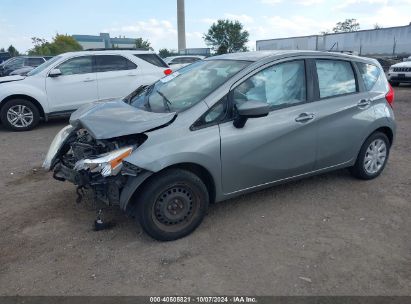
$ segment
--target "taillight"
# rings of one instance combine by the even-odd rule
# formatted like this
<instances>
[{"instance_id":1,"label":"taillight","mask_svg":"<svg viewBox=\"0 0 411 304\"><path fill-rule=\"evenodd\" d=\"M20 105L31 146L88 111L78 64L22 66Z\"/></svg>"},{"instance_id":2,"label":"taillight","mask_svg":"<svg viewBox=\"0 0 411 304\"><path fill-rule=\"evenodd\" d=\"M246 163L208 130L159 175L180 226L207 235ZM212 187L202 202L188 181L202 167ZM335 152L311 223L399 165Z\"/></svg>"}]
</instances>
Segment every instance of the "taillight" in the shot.
<instances>
[{"instance_id":1,"label":"taillight","mask_svg":"<svg viewBox=\"0 0 411 304\"><path fill-rule=\"evenodd\" d=\"M393 106L395 95L394 91L391 85L389 84L388 84L389 86L389 90L385 97L389 105L393 108Z\"/></svg>"},{"instance_id":2,"label":"taillight","mask_svg":"<svg viewBox=\"0 0 411 304\"><path fill-rule=\"evenodd\" d=\"M173 73L174 72L170 69L166 69L165 71L164 69L164 74L167 75L169 75Z\"/></svg>"}]
</instances>

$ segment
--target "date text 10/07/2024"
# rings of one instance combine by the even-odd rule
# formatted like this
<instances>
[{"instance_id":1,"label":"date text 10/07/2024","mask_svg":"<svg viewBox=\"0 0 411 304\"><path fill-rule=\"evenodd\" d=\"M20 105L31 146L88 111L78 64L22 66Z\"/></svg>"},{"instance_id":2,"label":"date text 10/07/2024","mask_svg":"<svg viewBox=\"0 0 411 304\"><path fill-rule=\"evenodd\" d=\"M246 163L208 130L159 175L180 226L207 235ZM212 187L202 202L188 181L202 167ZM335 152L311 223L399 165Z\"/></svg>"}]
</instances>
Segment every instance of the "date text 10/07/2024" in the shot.
<instances>
[{"instance_id":1,"label":"date text 10/07/2024","mask_svg":"<svg viewBox=\"0 0 411 304\"><path fill-rule=\"evenodd\" d=\"M167 297L150 297L150 303L258 303L258 301L255 297L241 296L233 296L227 297L223 296L215 297L200 296L196 297L182 296L173 296Z\"/></svg>"}]
</instances>

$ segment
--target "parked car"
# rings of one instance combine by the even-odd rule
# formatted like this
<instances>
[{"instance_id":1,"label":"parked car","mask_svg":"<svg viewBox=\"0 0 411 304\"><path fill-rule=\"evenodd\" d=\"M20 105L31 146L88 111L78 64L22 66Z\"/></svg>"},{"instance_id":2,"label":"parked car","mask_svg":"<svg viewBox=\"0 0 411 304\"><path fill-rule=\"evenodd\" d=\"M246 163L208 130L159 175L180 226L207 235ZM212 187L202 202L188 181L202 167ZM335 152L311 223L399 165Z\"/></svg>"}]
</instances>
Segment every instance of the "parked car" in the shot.
<instances>
[{"instance_id":1,"label":"parked car","mask_svg":"<svg viewBox=\"0 0 411 304\"><path fill-rule=\"evenodd\" d=\"M10 55L8 52L0 52L0 64L9 59L10 59L11 56Z\"/></svg>"},{"instance_id":2,"label":"parked car","mask_svg":"<svg viewBox=\"0 0 411 304\"><path fill-rule=\"evenodd\" d=\"M28 76L26 75L36 67L26 66L24 67L23 67L19 69L15 70L9 74L10 76L17 75L24 76Z\"/></svg>"},{"instance_id":3,"label":"parked car","mask_svg":"<svg viewBox=\"0 0 411 304\"><path fill-rule=\"evenodd\" d=\"M177 70L192 63L202 60L207 57L203 56L191 55L183 55L181 56L173 56L165 58L164 61L175 70Z\"/></svg>"},{"instance_id":4,"label":"parked car","mask_svg":"<svg viewBox=\"0 0 411 304\"><path fill-rule=\"evenodd\" d=\"M12 130L19 131L29 130L35 127L41 118L46 120L50 117L58 115L67 115L71 113L82 105L96 101L122 98L141 85L147 85L172 72L163 60L151 51L87 51L66 53L55 57L28 73L27 77L19 76L11 76L0 78L0 116L2 124Z\"/></svg>"},{"instance_id":5,"label":"parked car","mask_svg":"<svg viewBox=\"0 0 411 304\"><path fill-rule=\"evenodd\" d=\"M89 104L72 114L69 125L58 133L52 143L44 163L45 169L53 170L55 179L73 182L79 189L91 189L99 199L109 204L117 204L123 210L136 216L144 230L155 239L167 241L187 236L200 224L210 203L221 201L287 181L348 167L354 176L368 181L380 175L386 165L396 129L393 112L394 93L379 63L374 59L324 52L291 51L226 54L210 58L194 63L145 88L140 88L124 100Z\"/></svg>"},{"instance_id":6,"label":"parked car","mask_svg":"<svg viewBox=\"0 0 411 304\"><path fill-rule=\"evenodd\" d=\"M17 56L19 57L14 57L10 60L4 64L0 66L0 77L8 76L12 72L23 67L29 66L32 67L36 67L42 64L48 60L44 57L34 56Z\"/></svg>"},{"instance_id":7,"label":"parked car","mask_svg":"<svg viewBox=\"0 0 411 304\"><path fill-rule=\"evenodd\" d=\"M399 86L400 83L411 83L411 58L410 56L408 61L408 58L402 62L393 65L389 68L388 75L388 79L391 85L394 86Z\"/></svg>"}]
</instances>

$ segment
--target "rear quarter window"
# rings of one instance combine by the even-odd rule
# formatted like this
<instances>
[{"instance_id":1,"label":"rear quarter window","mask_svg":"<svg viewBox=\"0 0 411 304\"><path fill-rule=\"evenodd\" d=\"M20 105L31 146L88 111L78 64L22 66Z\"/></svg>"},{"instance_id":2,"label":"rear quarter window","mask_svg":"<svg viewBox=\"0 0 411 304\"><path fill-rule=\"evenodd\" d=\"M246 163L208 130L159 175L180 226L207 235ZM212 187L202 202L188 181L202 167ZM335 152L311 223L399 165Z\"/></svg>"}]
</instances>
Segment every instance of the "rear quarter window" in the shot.
<instances>
[{"instance_id":1,"label":"rear quarter window","mask_svg":"<svg viewBox=\"0 0 411 304\"><path fill-rule=\"evenodd\" d=\"M155 54L134 54L134 56L149 63L158 67L164 68L168 68L168 66L160 57Z\"/></svg>"},{"instance_id":2,"label":"rear quarter window","mask_svg":"<svg viewBox=\"0 0 411 304\"><path fill-rule=\"evenodd\" d=\"M357 65L361 75L365 87L367 91L371 91L377 82L380 77L381 72L379 68L377 66L370 64L361 63L357 62Z\"/></svg>"}]
</instances>

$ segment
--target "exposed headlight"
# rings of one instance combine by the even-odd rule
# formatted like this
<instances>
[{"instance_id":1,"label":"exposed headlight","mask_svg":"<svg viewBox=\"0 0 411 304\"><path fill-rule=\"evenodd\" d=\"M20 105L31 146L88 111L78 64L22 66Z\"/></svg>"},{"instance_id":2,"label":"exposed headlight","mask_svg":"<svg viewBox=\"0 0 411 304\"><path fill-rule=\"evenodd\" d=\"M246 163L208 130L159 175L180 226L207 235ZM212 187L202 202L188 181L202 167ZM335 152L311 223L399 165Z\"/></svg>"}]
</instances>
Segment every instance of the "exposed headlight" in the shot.
<instances>
[{"instance_id":1,"label":"exposed headlight","mask_svg":"<svg viewBox=\"0 0 411 304\"><path fill-rule=\"evenodd\" d=\"M122 161L132 153L134 149L131 145L128 147L122 148L111 152L100 155L93 159L84 159L76 162L74 169L78 171L81 170L90 170L90 172L100 172L102 176L106 177L111 176L117 175L120 171L122 167Z\"/></svg>"},{"instance_id":2,"label":"exposed headlight","mask_svg":"<svg viewBox=\"0 0 411 304\"><path fill-rule=\"evenodd\" d=\"M69 125L65 127L60 131L59 131L53 140L50 146L47 154L45 159L43 163L43 168L47 169L45 170L50 170L53 162L59 151L61 147L64 143L73 130L74 128L70 125Z\"/></svg>"}]
</instances>

